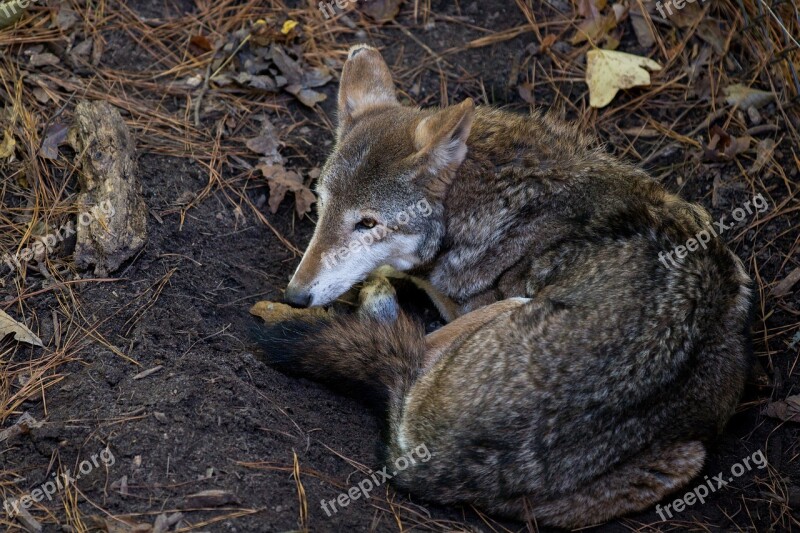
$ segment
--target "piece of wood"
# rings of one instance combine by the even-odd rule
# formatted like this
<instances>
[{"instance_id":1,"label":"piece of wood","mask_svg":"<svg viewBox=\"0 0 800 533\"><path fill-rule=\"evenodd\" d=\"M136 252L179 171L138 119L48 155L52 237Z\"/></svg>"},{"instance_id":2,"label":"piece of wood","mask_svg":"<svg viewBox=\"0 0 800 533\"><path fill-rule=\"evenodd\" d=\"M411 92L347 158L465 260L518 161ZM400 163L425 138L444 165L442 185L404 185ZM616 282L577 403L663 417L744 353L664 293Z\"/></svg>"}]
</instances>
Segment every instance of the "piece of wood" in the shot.
<instances>
[{"instance_id":1,"label":"piece of wood","mask_svg":"<svg viewBox=\"0 0 800 533\"><path fill-rule=\"evenodd\" d=\"M118 110L106 102L83 102L77 104L74 116L74 123L68 134L68 141L78 154L80 193L78 199L80 210L77 223L77 241L74 256L77 267L87 269L94 266L94 274L103 277L115 271L142 248L147 238L147 207L143 201L134 141Z\"/></svg>"}]
</instances>

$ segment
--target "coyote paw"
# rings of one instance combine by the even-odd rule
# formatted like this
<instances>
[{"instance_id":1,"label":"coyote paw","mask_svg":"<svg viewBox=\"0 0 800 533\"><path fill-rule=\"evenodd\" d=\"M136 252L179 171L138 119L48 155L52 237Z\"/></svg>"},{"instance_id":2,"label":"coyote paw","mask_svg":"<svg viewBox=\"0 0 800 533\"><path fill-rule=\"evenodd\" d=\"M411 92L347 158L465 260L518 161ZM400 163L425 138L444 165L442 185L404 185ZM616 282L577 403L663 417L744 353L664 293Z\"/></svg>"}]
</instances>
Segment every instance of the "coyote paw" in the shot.
<instances>
[{"instance_id":1,"label":"coyote paw","mask_svg":"<svg viewBox=\"0 0 800 533\"><path fill-rule=\"evenodd\" d=\"M374 318L387 322L392 322L396 320L399 314L399 306L395 289L385 276L378 274L370 278L364 285L359 294L359 307L358 312L363 316Z\"/></svg>"},{"instance_id":2,"label":"coyote paw","mask_svg":"<svg viewBox=\"0 0 800 533\"><path fill-rule=\"evenodd\" d=\"M294 308L283 303L266 301L260 301L251 307L250 312L252 315L262 318L266 324L273 324L288 320L300 318L304 318L323 317L328 315L327 311L320 307L304 308Z\"/></svg>"}]
</instances>

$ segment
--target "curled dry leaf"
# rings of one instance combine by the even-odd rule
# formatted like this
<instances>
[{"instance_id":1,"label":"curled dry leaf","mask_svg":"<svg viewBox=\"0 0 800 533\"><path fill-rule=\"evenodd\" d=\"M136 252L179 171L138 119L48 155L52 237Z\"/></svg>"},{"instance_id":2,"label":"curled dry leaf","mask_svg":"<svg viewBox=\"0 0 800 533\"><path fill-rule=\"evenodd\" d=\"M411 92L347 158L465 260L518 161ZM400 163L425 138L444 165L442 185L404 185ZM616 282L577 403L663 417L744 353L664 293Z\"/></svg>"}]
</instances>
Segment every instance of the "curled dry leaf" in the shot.
<instances>
[{"instance_id":1,"label":"curled dry leaf","mask_svg":"<svg viewBox=\"0 0 800 533\"><path fill-rule=\"evenodd\" d=\"M728 104L737 106L745 110L753 107L758 108L768 103L775 98L774 93L747 87L741 84L736 84L728 87L723 90L726 97L725 99Z\"/></svg>"},{"instance_id":2,"label":"curled dry leaf","mask_svg":"<svg viewBox=\"0 0 800 533\"><path fill-rule=\"evenodd\" d=\"M790 422L800 422L800 395L795 395L789 397L782 401L771 402L766 408L765 413L767 416Z\"/></svg>"},{"instance_id":3,"label":"curled dry leaf","mask_svg":"<svg viewBox=\"0 0 800 533\"><path fill-rule=\"evenodd\" d=\"M42 156L47 159L56 160L58 157L58 147L66 142L68 130L68 125L61 123L55 123L50 126L47 131L40 152Z\"/></svg>"},{"instance_id":4,"label":"curled dry leaf","mask_svg":"<svg viewBox=\"0 0 800 533\"><path fill-rule=\"evenodd\" d=\"M290 191L294 193L296 212L300 217L311 211L311 207L316 201L316 197L308 187L304 185L302 176L294 171L287 171L282 165L262 163L256 166L262 173L267 178L270 190L269 206L272 213L276 213L278 208L285 197L286 193Z\"/></svg>"},{"instance_id":5,"label":"curled dry leaf","mask_svg":"<svg viewBox=\"0 0 800 533\"><path fill-rule=\"evenodd\" d=\"M0 310L0 339L12 334L17 341L26 343L41 347L43 347L42 340L23 324L18 322L2 310Z\"/></svg>"},{"instance_id":6,"label":"curled dry leaf","mask_svg":"<svg viewBox=\"0 0 800 533\"><path fill-rule=\"evenodd\" d=\"M397 15L404 0L370 0L369 2L365 3L362 9L366 15L380 23L385 23L394 19Z\"/></svg>"},{"instance_id":7,"label":"curled dry leaf","mask_svg":"<svg viewBox=\"0 0 800 533\"><path fill-rule=\"evenodd\" d=\"M661 66L656 62L648 58L615 51L597 49L587 52L587 62L586 81L589 87L590 107L603 108L611 102L619 90L639 86L647 86L651 83L649 70L661 70Z\"/></svg>"}]
</instances>

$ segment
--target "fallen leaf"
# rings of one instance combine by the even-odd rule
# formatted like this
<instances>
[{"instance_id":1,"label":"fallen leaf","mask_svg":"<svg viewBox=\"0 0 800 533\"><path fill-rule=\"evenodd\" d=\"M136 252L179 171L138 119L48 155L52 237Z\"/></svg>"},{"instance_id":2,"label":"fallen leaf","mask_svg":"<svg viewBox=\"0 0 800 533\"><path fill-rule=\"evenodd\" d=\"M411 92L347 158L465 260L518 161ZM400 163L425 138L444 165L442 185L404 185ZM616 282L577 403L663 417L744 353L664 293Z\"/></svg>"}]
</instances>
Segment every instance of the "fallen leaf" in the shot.
<instances>
[{"instance_id":1,"label":"fallen leaf","mask_svg":"<svg viewBox=\"0 0 800 533\"><path fill-rule=\"evenodd\" d=\"M204 51L208 52L213 50L213 45L207 37L203 35L194 35L190 37L190 44L195 46Z\"/></svg>"},{"instance_id":2,"label":"fallen leaf","mask_svg":"<svg viewBox=\"0 0 800 533\"><path fill-rule=\"evenodd\" d=\"M61 5L56 16L56 25L61 31L66 31L73 27L79 19L79 17L75 11L65 5Z\"/></svg>"},{"instance_id":3,"label":"fallen leaf","mask_svg":"<svg viewBox=\"0 0 800 533\"><path fill-rule=\"evenodd\" d=\"M9 130L4 131L4 136L2 142L0 142L0 159L4 159L10 157L14 154L16 143L14 136Z\"/></svg>"},{"instance_id":4,"label":"fallen leaf","mask_svg":"<svg viewBox=\"0 0 800 533\"><path fill-rule=\"evenodd\" d=\"M369 17L381 23L385 23L394 19L400 10L403 0L369 0L362 9Z\"/></svg>"},{"instance_id":5,"label":"fallen leaf","mask_svg":"<svg viewBox=\"0 0 800 533\"><path fill-rule=\"evenodd\" d=\"M13 335L17 341L26 343L41 347L43 347L43 344L39 337L37 336L23 324L19 323L2 310L0 310L0 340L9 335Z\"/></svg>"},{"instance_id":6,"label":"fallen leaf","mask_svg":"<svg viewBox=\"0 0 800 533\"><path fill-rule=\"evenodd\" d=\"M281 33L285 35L288 35L298 24L298 22L294 20L288 19L290 20L285 21L281 29Z\"/></svg>"},{"instance_id":7,"label":"fallen leaf","mask_svg":"<svg viewBox=\"0 0 800 533\"><path fill-rule=\"evenodd\" d=\"M41 148L40 153L44 158L52 160L58 159L58 150L59 146L66 142L68 129L68 125L61 123L55 123L49 127Z\"/></svg>"},{"instance_id":8,"label":"fallen leaf","mask_svg":"<svg viewBox=\"0 0 800 533\"><path fill-rule=\"evenodd\" d=\"M694 3L685 2L683 8L679 9L673 4L668 4L664 2L664 9L668 16L666 18L676 26L682 28L688 28L693 26L700 21L703 16L703 9L698 2Z\"/></svg>"},{"instance_id":9,"label":"fallen leaf","mask_svg":"<svg viewBox=\"0 0 800 533\"><path fill-rule=\"evenodd\" d=\"M765 412L767 416L790 422L800 422L800 395L789 396L786 400L772 402L767 405Z\"/></svg>"},{"instance_id":10,"label":"fallen leaf","mask_svg":"<svg viewBox=\"0 0 800 533\"><path fill-rule=\"evenodd\" d=\"M270 196L268 204L271 212L276 213L287 192L293 192L295 196L295 205L297 214L302 216L311 211L311 205L316 202L316 198L312 191L304 185L301 175L293 171L287 171L282 165L262 163L256 166L267 179L270 190Z\"/></svg>"},{"instance_id":11,"label":"fallen leaf","mask_svg":"<svg viewBox=\"0 0 800 533\"><path fill-rule=\"evenodd\" d=\"M246 141L247 148L265 158L269 164L282 163L282 158L279 154L278 150L281 144L276 135L274 126L266 119L259 135Z\"/></svg>"},{"instance_id":12,"label":"fallen leaf","mask_svg":"<svg viewBox=\"0 0 800 533\"><path fill-rule=\"evenodd\" d=\"M297 85L291 85L286 87L286 91L296 96L300 102L309 107L312 108L317 104L327 99L325 94L315 91L312 89L303 88Z\"/></svg>"},{"instance_id":13,"label":"fallen leaf","mask_svg":"<svg viewBox=\"0 0 800 533\"><path fill-rule=\"evenodd\" d=\"M760 172L772 158L776 147L776 143L772 138L767 138L762 140L758 143L756 148L757 156L755 161L748 171L751 174Z\"/></svg>"},{"instance_id":14,"label":"fallen leaf","mask_svg":"<svg viewBox=\"0 0 800 533\"><path fill-rule=\"evenodd\" d=\"M520 97L526 102L532 105L536 104L533 92L535 86L531 83L527 82L519 85L518 90Z\"/></svg>"},{"instance_id":15,"label":"fallen leaf","mask_svg":"<svg viewBox=\"0 0 800 533\"><path fill-rule=\"evenodd\" d=\"M649 48L655 44L656 40L653 31L636 3L633 4L629 13L632 27L639 43L641 47Z\"/></svg>"},{"instance_id":16,"label":"fallen leaf","mask_svg":"<svg viewBox=\"0 0 800 533\"><path fill-rule=\"evenodd\" d=\"M702 39L711 45L717 55L721 57L724 56L727 51L727 44L719 23L716 21L707 19L700 22L697 29L697 35Z\"/></svg>"},{"instance_id":17,"label":"fallen leaf","mask_svg":"<svg viewBox=\"0 0 800 533\"><path fill-rule=\"evenodd\" d=\"M313 204L316 202L316 196L309 188L304 186L304 187L297 191L295 191L295 207L297 215L301 217L310 212Z\"/></svg>"},{"instance_id":18,"label":"fallen leaf","mask_svg":"<svg viewBox=\"0 0 800 533\"><path fill-rule=\"evenodd\" d=\"M770 294L773 297L779 297L786 296L790 292L792 288L800 279L800 267L795 269L791 272L773 288Z\"/></svg>"},{"instance_id":19,"label":"fallen leaf","mask_svg":"<svg viewBox=\"0 0 800 533\"><path fill-rule=\"evenodd\" d=\"M51 53L42 53L40 54L33 54L30 58L30 62L31 66L37 67L42 66L52 66L60 64L60 59L55 55Z\"/></svg>"},{"instance_id":20,"label":"fallen leaf","mask_svg":"<svg viewBox=\"0 0 800 533\"><path fill-rule=\"evenodd\" d=\"M725 99L728 104L737 106L745 110L751 107L760 107L766 104L775 98L774 93L747 87L741 84L735 84L724 89Z\"/></svg>"},{"instance_id":21,"label":"fallen leaf","mask_svg":"<svg viewBox=\"0 0 800 533\"><path fill-rule=\"evenodd\" d=\"M581 43L587 41L595 44L607 35L606 34L615 27L617 23L617 18L613 12L597 18L584 20L581 24L578 25L577 32L570 42L573 46Z\"/></svg>"},{"instance_id":22,"label":"fallen leaf","mask_svg":"<svg viewBox=\"0 0 800 533\"><path fill-rule=\"evenodd\" d=\"M661 66L651 59L622 52L595 49L587 52L587 62L586 81L589 87L590 107L603 108L611 102L619 90L639 86L647 86L651 83L649 70L661 70Z\"/></svg>"}]
</instances>

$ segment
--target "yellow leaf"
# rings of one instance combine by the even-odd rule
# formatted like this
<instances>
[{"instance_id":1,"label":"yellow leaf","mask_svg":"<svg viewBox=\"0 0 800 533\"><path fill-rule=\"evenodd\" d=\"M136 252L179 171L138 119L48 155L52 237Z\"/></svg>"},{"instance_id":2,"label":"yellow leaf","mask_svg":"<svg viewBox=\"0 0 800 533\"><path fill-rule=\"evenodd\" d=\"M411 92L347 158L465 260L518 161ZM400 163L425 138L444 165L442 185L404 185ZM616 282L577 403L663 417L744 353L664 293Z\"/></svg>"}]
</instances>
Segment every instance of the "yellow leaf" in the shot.
<instances>
[{"instance_id":1,"label":"yellow leaf","mask_svg":"<svg viewBox=\"0 0 800 533\"><path fill-rule=\"evenodd\" d=\"M611 102L619 90L639 86L647 86L651 83L649 70L656 71L662 68L658 63L648 58L616 51L596 49L587 52L587 62L586 81L589 87L590 107L603 108Z\"/></svg>"},{"instance_id":2,"label":"yellow leaf","mask_svg":"<svg viewBox=\"0 0 800 533\"><path fill-rule=\"evenodd\" d=\"M284 23L282 27L281 32L282 34L287 35L298 25L298 22L290 19L285 22Z\"/></svg>"}]
</instances>

